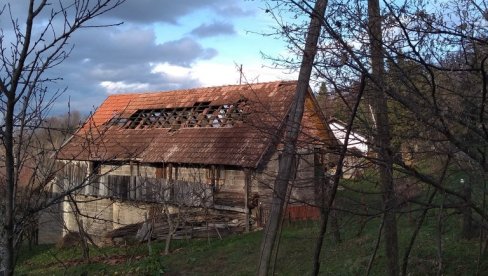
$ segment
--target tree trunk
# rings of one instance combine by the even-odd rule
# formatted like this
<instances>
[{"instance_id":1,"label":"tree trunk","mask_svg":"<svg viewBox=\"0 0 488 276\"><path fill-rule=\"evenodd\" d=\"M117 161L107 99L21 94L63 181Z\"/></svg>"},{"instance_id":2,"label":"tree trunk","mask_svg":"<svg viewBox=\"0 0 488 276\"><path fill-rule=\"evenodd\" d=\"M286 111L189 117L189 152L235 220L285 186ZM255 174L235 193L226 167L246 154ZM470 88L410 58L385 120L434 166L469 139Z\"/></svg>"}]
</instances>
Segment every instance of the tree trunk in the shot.
<instances>
[{"instance_id":1,"label":"tree trunk","mask_svg":"<svg viewBox=\"0 0 488 276\"><path fill-rule=\"evenodd\" d=\"M170 251L170 245L172 240L173 234L176 230L176 228L174 224L168 209L166 205L165 207L166 219L167 219L168 227L168 233L165 240L165 244L164 255L169 255Z\"/></svg>"},{"instance_id":2,"label":"tree trunk","mask_svg":"<svg viewBox=\"0 0 488 276\"><path fill-rule=\"evenodd\" d=\"M368 23L369 31L373 85L371 93L373 110L376 122L375 144L380 162L378 167L383 196L383 206L385 214L384 229L384 236L386 251L388 275L399 275L398 256L398 244L396 218L396 202L394 190L392 170L392 158L390 150L390 131L389 127L387 102L384 89L385 85L385 72L383 55L382 38L382 21L380 11L379 0L368 0L368 13L369 21Z\"/></svg>"},{"instance_id":3,"label":"tree trunk","mask_svg":"<svg viewBox=\"0 0 488 276\"><path fill-rule=\"evenodd\" d=\"M337 212L334 208L335 206L335 200L332 206L332 210L330 212L330 218L331 228L333 233L333 237L336 244L341 243L342 241L340 233L340 229L339 224Z\"/></svg>"},{"instance_id":4,"label":"tree trunk","mask_svg":"<svg viewBox=\"0 0 488 276\"><path fill-rule=\"evenodd\" d=\"M315 246L313 261L313 268L312 275L318 275L320 268L320 257L327 226L329 214L335 198L339 182L342 175L343 167L352 127L365 88L365 81L364 76L362 76L358 93L347 127L346 134L344 138L344 143L340 151L336 172L333 176L332 186L326 190L325 182L322 189L327 197L322 196L325 202L321 205L321 218L319 232Z\"/></svg>"},{"instance_id":5,"label":"tree trunk","mask_svg":"<svg viewBox=\"0 0 488 276\"><path fill-rule=\"evenodd\" d=\"M169 231L167 235L165 240L165 244L164 255L169 255L170 251L170 246L172 238L172 231Z\"/></svg>"},{"instance_id":6,"label":"tree trunk","mask_svg":"<svg viewBox=\"0 0 488 276\"><path fill-rule=\"evenodd\" d=\"M296 148L296 144L300 128L304 108L305 96L309 87L309 82L315 56L317 49L317 43L320 35L321 27L321 20L323 19L328 0L318 0L315 4L313 13L308 31L307 38L299 75L295 98L287 120L286 133L284 144L284 149L279 164L278 174L275 183L270 215L266 227L261 247L261 253L258 268L258 275L263 276L267 274L282 215L282 210L292 169L293 161Z\"/></svg>"},{"instance_id":7,"label":"tree trunk","mask_svg":"<svg viewBox=\"0 0 488 276\"><path fill-rule=\"evenodd\" d=\"M314 175L316 198L316 205L319 206L320 214L320 225L317 240L315 244L316 248L315 247L313 262L313 270L312 275L318 275L320 268L320 257L323 241L324 240L327 227L327 223L330 210L327 206L327 194L328 190L326 185L329 184L329 178L326 178L325 176L323 164L319 160L320 150L318 149L314 154Z\"/></svg>"},{"instance_id":8,"label":"tree trunk","mask_svg":"<svg viewBox=\"0 0 488 276\"><path fill-rule=\"evenodd\" d=\"M466 201L465 200L465 205L462 209L463 216L462 231L462 237L466 239L471 239L473 234L472 227L472 213L470 205L471 205L471 179L473 178L466 178L468 179L463 179L463 193L465 197Z\"/></svg>"},{"instance_id":9,"label":"tree trunk","mask_svg":"<svg viewBox=\"0 0 488 276\"><path fill-rule=\"evenodd\" d=\"M78 232L81 243L83 258L84 260L88 261L90 257L89 252L89 247L88 242L89 234L85 231L83 223L83 219L79 216L81 216L81 212L75 199L73 195L71 193L69 196L71 209L74 215L78 228Z\"/></svg>"},{"instance_id":10,"label":"tree trunk","mask_svg":"<svg viewBox=\"0 0 488 276\"><path fill-rule=\"evenodd\" d=\"M6 192L4 234L5 259L3 263L5 271L5 275L14 275L15 260L14 239L15 215L15 189L16 185L14 151L13 130L14 120L13 122L14 112L14 93L8 95L7 106L7 110L5 118L5 128L4 135L5 157L6 181Z\"/></svg>"},{"instance_id":11,"label":"tree trunk","mask_svg":"<svg viewBox=\"0 0 488 276\"><path fill-rule=\"evenodd\" d=\"M18 207L17 189L20 173L28 157L24 153L35 147L31 144L35 139L32 135L31 130L38 128L41 121L45 119L45 113L57 98L57 92L48 98L45 85L47 81L54 82L59 78L42 76L50 69L63 62L68 56L71 51L63 49L69 45L68 41L74 32L84 26L89 20L108 12L125 1L113 0L94 1L87 5L88 1L74 0L68 4L50 5L49 1L45 0L39 1L31 0L24 3L28 8L24 16L19 17L11 12L10 6L2 6L0 13L2 17L8 18L11 23L0 27L0 32L7 30L13 31L13 37L7 41L0 40L1 55L4 63L0 80L0 92L2 117L0 119L2 126L0 137L4 150L5 190L1 197L1 224L0 271L7 275L13 275L20 239L15 236L22 232L25 224L24 218L30 218L40 211L57 202L53 199L43 202L39 202L27 196L26 206ZM47 6L54 8L46 19L50 22L54 22L52 28L39 29L33 36L34 24ZM43 150L44 154L51 154L50 150ZM19 213L26 209L28 213ZM63 196L59 195L58 200Z\"/></svg>"}]
</instances>

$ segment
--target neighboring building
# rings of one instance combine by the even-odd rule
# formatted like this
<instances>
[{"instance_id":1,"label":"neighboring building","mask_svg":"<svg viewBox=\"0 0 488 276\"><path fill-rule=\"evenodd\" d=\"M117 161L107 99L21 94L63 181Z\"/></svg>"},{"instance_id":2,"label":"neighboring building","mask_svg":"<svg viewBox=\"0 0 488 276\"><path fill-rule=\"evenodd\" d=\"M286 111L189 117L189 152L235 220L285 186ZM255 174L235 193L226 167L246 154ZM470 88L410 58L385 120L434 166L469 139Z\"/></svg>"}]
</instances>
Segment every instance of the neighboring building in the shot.
<instances>
[{"instance_id":1,"label":"neighboring building","mask_svg":"<svg viewBox=\"0 0 488 276\"><path fill-rule=\"evenodd\" d=\"M263 223L269 210L287 118L296 91L297 81L281 81L267 83L226 86L140 94L115 94L108 97L96 111L63 147L57 158L66 164L64 179L65 188L76 184L92 173L99 175L98 181L91 181L76 198L85 201L76 207L86 211L86 217L82 218L85 231L95 235L100 235L122 225L141 221L150 211L149 203L168 202L244 213L253 225ZM314 167L317 169L317 162L332 162L332 152L336 149L337 143L322 114L310 89L306 95L305 108L299 140L296 167L296 177L292 184L289 204L306 204L315 202ZM75 221L80 220L69 213L70 203L65 203L65 222L68 230L76 231Z\"/></svg>"},{"instance_id":2,"label":"neighboring building","mask_svg":"<svg viewBox=\"0 0 488 276\"><path fill-rule=\"evenodd\" d=\"M369 162L364 158L368 155L369 151L369 145L368 140L365 135L363 135L356 131L351 130L349 135L347 147L348 151L346 154L344 161L343 173L343 177L347 179L354 179L362 175L364 169L368 166ZM328 119L328 124L336 139L343 145L345 141L347 130L347 124L335 118Z\"/></svg>"}]
</instances>

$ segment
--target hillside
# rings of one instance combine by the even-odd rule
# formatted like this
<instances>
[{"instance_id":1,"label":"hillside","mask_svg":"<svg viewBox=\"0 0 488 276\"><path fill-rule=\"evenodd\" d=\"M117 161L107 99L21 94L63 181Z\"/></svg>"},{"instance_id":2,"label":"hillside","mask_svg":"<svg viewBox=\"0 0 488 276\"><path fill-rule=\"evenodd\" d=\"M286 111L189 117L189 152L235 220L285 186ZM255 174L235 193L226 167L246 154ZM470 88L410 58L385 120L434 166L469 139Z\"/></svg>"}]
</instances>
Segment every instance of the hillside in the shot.
<instances>
[{"instance_id":1,"label":"hillside","mask_svg":"<svg viewBox=\"0 0 488 276\"><path fill-rule=\"evenodd\" d=\"M153 256L148 254L148 248L145 244L97 249L91 248L92 260L88 263L81 261L81 251L76 248L60 250L50 246L39 246L29 252L25 251L19 260L18 273L29 275L79 275L85 272L89 275L113 275L117 274L128 275L158 275L162 273L169 275L254 275L258 258L258 253L262 231L233 236L220 240L179 241L173 244L172 254L164 257L158 253L163 251L164 243L152 243ZM364 275L376 243L380 219L376 218L360 222L354 219L341 219L342 244L335 244L328 236L323 250L321 275ZM275 269L277 275L302 275L309 274L311 270L311 259L317 227L317 222L286 223L283 231ZM458 223L453 219L445 225L442 240L445 275L471 275L476 273L479 248L476 242L459 239ZM426 275L435 274L437 264L436 233L436 216L430 216L419 234L418 240L411 254L409 269L411 275ZM400 216L400 234L401 248L405 248L414 227L408 214ZM380 244L371 275L384 275L384 254ZM481 275L488 273L488 267L482 259L479 271ZM366 223L361 233L362 223Z\"/></svg>"}]
</instances>

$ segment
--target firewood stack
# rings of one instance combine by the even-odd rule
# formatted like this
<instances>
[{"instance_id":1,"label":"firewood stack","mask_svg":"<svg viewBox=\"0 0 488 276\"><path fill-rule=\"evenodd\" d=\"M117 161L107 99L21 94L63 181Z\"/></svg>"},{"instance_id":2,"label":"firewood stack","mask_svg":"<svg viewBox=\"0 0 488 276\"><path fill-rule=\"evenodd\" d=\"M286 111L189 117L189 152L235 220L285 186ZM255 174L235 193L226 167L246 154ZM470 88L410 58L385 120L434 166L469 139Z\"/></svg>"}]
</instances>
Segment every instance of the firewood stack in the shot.
<instances>
[{"instance_id":1,"label":"firewood stack","mask_svg":"<svg viewBox=\"0 0 488 276\"><path fill-rule=\"evenodd\" d=\"M161 215L151 218L144 222L122 226L109 232L105 236L105 243L112 244L121 244L129 242L141 242L146 241L149 237L153 240L165 240L172 229L172 239L214 238L221 238L230 234L243 232L245 229L245 214L239 212L216 210L209 209L209 210L190 211L179 215L175 214L171 215L171 228L166 215Z\"/></svg>"}]
</instances>

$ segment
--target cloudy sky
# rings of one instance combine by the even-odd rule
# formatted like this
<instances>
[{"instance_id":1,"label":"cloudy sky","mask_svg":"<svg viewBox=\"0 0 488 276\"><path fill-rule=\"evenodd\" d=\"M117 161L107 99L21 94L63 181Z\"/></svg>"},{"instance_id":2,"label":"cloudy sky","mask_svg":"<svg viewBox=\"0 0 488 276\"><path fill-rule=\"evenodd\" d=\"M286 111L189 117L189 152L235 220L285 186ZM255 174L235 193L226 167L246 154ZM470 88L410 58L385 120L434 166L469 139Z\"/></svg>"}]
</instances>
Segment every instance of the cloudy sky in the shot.
<instances>
[{"instance_id":1,"label":"cloudy sky","mask_svg":"<svg viewBox=\"0 0 488 276\"><path fill-rule=\"evenodd\" d=\"M53 109L56 114L66 109L69 98L72 108L85 112L99 105L109 94L129 92L160 91L175 89L231 84L238 84L239 76L236 64L242 64L246 78L251 82L287 79L295 77L287 72L268 68L270 62L262 58L261 53L276 55L284 52L284 45L278 40L262 36L256 33L269 32L273 22L264 10L265 4L259 0L185 0L171 1L149 0L129 0L123 5L97 19L97 22L110 23L124 22L120 26L105 28L92 28L80 30L71 38L71 42L75 47L68 60L50 72L54 75L59 75L64 79L57 84L68 89L58 101ZM24 11L17 3L22 1L10 1L13 12L21 18ZM0 18L0 27L7 25L5 18ZM46 23L40 20L40 26Z\"/></svg>"}]
</instances>

